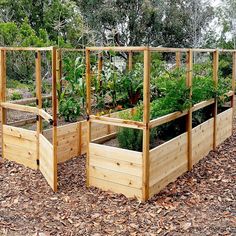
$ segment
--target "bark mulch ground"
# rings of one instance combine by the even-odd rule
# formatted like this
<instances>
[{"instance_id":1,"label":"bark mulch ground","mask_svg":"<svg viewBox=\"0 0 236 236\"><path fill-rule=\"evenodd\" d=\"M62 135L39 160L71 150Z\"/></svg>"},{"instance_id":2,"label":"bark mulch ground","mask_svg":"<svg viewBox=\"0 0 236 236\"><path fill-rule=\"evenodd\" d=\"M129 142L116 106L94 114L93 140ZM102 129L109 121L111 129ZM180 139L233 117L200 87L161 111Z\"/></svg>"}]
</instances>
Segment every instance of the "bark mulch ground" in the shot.
<instances>
[{"instance_id":1,"label":"bark mulch ground","mask_svg":"<svg viewBox=\"0 0 236 236\"><path fill-rule=\"evenodd\" d=\"M236 210L235 205L236 187L236 128L234 135L224 142L216 151L212 152L198 163L191 172L185 174L169 185L161 192L145 203L141 203L134 199L128 199L121 195L101 191L95 188L85 188L85 157L76 158L59 166L59 176L60 184L58 193L53 193L40 173L8 161L0 163L0 235L38 235L42 236L55 235L136 235L236 235Z\"/></svg>"}]
</instances>

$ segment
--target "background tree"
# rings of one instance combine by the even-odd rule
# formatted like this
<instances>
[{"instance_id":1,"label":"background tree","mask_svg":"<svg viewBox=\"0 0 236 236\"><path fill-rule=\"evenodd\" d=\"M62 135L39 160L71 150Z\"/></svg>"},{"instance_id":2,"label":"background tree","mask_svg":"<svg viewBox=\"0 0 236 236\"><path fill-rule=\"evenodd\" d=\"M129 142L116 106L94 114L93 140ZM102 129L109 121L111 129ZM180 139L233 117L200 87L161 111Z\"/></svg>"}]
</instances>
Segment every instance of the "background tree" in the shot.
<instances>
[{"instance_id":1,"label":"background tree","mask_svg":"<svg viewBox=\"0 0 236 236\"><path fill-rule=\"evenodd\" d=\"M70 44L74 47L80 46L84 43L80 36L84 34L83 21L78 8L74 1L46 0L40 0L36 1L32 0L20 0L16 1L12 0L0 0L0 21L3 23L13 22L19 26L27 19L29 24L38 37L42 29L47 32L50 41L54 44Z\"/></svg>"},{"instance_id":2,"label":"background tree","mask_svg":"<svg viewBox=\"0 0 236 236\"><path fill-rule=\"evenodd\" d=\"M146 0L114 0L116 1L104 0L100 1L94 0L87 1L83 0L77 0L77 4L80 8L85 20L91 28L97 32L98 37L100 44L129 45L151 45L156 46L160 45L167 46L192 46L200 44L201 38L205 28L208 26L214 15L213 9L210 5L208 0L200 1L168 0L164 1Z\"/></svg>"}]
</instances>

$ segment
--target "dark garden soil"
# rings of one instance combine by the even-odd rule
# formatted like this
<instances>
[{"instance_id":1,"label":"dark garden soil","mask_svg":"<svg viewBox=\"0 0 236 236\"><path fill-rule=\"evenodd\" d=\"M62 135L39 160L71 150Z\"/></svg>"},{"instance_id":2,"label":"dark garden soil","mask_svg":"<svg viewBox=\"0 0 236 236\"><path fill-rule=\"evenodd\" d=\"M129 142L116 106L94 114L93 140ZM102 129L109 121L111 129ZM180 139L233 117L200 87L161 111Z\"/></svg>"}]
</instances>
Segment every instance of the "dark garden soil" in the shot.
<instances>
[{"instance_id":1,"label":"dark garden soil","mask_svg":"<svg viewBox=\"0 0 236 236\"><path fill-rule=\"evenodd\" d=\"M7 161L0 163L0 235L38 235L42 236L49 235L130 235L210 235L236 235L236 204L235 200L236 192L236 126L235 124L234 135L223 143L216 151L212 152L198 163L191 172L185 174L169 185L161 192L145 203L141 203L134 199L128 199L121 195L101 191L95 188L85 188L85 157L80 157L59 165L59 192L54 194L40 173Z\"/></svg>"}]
</instances>

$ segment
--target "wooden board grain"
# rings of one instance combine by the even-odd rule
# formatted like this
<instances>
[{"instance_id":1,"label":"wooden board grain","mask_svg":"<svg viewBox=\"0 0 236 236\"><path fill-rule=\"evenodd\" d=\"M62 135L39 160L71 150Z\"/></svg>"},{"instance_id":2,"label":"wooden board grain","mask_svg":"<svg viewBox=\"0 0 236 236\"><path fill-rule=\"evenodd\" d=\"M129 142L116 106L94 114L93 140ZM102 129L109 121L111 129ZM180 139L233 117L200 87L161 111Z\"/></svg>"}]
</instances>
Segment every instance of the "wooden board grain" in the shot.
<instances>
[{"instance_id":1,"label":"wooden board grain","mask_svg":"<svg viewBox=\"0 0 236 236\"><path fill-rule=\"evenodd\" d=\"M25 166L33 169L37 169L37 133L34 131L24 129L7 125L3 125L3 148L4 158L5 158L9 160L14 161Z\"/></svg>"},{"instance_id":2,"label":"wooden board grain","mask_svg":"<svg viewBox=\"0 0 236 236\"><path fill-rule=\"evenodd\" d=\"M207 155L213 148L213 132L214 122L213 118L212 118L207 121L199 125L193 129L192 133L192 137L193 159L193 164L195 164L201 159Z\"/></svg>"},{"instance_id":3,"label":"wooden board grain","mask_svg":"<svg viewBox=\"0 0 236 236\"><path fill-rule=\"evenodd\" d=\"M179 176L188 170L187 142L187 133L185 133L151 150L150 151L150 168L149 172L150 176L149 187L149 195L150 197L157 193L168 184L173 181Z\"/></svg>"},{"instance_id":4,"label":"wooden board grain","mask_svg":"<svg viewBox=\"0 0 236 236\"><path fill-rule=\"evenodd\" d=\"M90 177L90 186L98 187L99 188L105 191L113 191L111 192L122 194L126 196L127 197L141 199L142 191L141 189L134 188L123 185L108 181L104 181L104 180L98 178Z\"/></svg>"},{"instance_id":5,"label":"wooden board grain","mask_svg":"<svg viewBox=\"0 0 236 236\"><path fill-rule=\"evenodd\" d=\"M57 177L54 170L55 166L53 154L53 147L51 143L41 134L39 136L39 168L41 172L53 190L57 181Z\"/></svg>"},{"instance_id":6,"label":"wooden board grain","mask_svg":"<svg viewBox=\"0 0 236 236\"><path fill-rule=\"evenodd\" d=\"M58 156L58 163L64 162L72 158L86 153L87 147L86 143L87 135L87 122L85 120L69 124L64 125L57 128L57 138L58 148L57 152ZM117 131L117 127L103 124L92 123L91 126L92 127L91 132L91 136L92 140L103 137L106 135ZM52 129L48 129L43 131L43 135L52 143ZM110 117L116 118L120 117L121 114L125 112L131 112L131 108L126 110L117 112L110 114Z\"/></svg>"},{"instance_id":7,"label":"wooden board grain","mask_svg":"<svg viewBox=\"0 0 236 236\"><path fill-rule=\"evenodd\" d=\"M131 151L123 149L112 147L107 146L99 144L90 143L89 150L89 180L90 186L98 187L104 190L110 190L117 193L122 193L128 197L136 197L140 199L142 198L142 152Z\"/></svg>"},{"instance_id":8,"label":"wooden board grain","mask_svg":"<svg viewBox=\"0 0 236 236\"><path fill-rule=\"evenodd\" d=\"M233 109L231 108L217 115L217 125L216 140L216 144L218 145L222 143L224 141L229 137L231 136L233 127L232 121L233 119Z\"/></svg>"}]
</instances>

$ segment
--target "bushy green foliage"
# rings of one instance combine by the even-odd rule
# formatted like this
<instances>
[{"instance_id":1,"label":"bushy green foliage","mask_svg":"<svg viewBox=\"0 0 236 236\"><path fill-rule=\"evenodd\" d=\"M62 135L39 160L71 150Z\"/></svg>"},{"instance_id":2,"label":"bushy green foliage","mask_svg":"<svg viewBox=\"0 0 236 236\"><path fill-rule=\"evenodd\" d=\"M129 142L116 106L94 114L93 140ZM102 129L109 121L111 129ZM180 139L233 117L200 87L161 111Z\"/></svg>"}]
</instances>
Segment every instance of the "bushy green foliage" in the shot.
<instances>
[{"instance_id":1,"label":"bushy green foliage","mask_svg":"<svg viewBox=\"0 0 236 236\"><path fill-rule=\"evenodd\" d=\"M142 149L143 137L143 133L141 130L126 128L119 128L118 135L117 133L117 137L119 144L119 146L122 148L139 151L143 150ZM128 112L122 113L121 117L124 119L139 121L141 121L143 117L143 106L144 105L140 104L132 115L131 114L128 110ZM152 129L150 133L150 140L154 140L154 139L156 135L156 129Z\"/></svg>"},{"instance_id":2,"label":"bushy green foliage","mask_svg":"<svg viewBox=\"0 0 236 236\"><path fill-rule=\"evenodd\" d=\"M133 70L127 72L122 79L122 86L123 90L125 93L125 99L127 99L129 103L130 104L134 105L137 104L137 103L142 96L143 82L143 65L140 63L136 63L133 69Z\"/></svg>"},{"instance_id":3,"label":"bushy green foliage","mask_svg":"<svg viewBox=\"0 0 236 236\"><path fill-rule=\"evenodd\" d=\"M12 79L8 79L10 80L7 80L7 86L6 84L7 88L11 88L24 89L28 89L28 86L25 84L24 84L17 80Z\"/></svg>"},{"instance_id":4,"label":"bushy green foliage","mask_svg":"<svg viewBox=\"0 0 236 236\"><path fill-rule=\"evenodd\" d=\"M12 100L19 100L23 98L22 94L16 91L14 92L13 92L10 98Z\"/></svg>"},{"instance_id":5,"label":"bushy green foliage","mask_svg":"<svg viewBox=\"0 0 236 236\"><path fill-rule=\"evenodd\" d=\"M85 106L85 99L86 99L85 95L86 91L85 84L85 68L84 57L82 57L78 56L75 60L68 58L70 57L65 58L64 62L64 69L65 75L62 79L66 81L66 87L62 89L58 83L58 87L57 91L58 93L59 107L59 112L60 116L64 117L65 121L75 121L79 116L83 114Z\"/></svg>"},{"instance_id":6,"label":"bushy green foliage","mask_svg":"<svg viewBox=\"0 0 236 236\"><path fill-rule=\"evenodd\" d=\"M211 98L214 98L216 90L215 88L213 79L209 77L195 76L194 77L192 83L193 83L192 90L192 101L193 105L202 101L207 100Z\"/></svg>"},{"instance_id":7,"label":"bushy green foliage","mask_svg":"<svg viewBox=\"0 0 236 236\"><path fill-rule=\"evenodd\" d=\"M207 65L202 65L200 66L196 66L192 84L192 97L190 100L190 88L187 87L186 82L186 71L179 69L177 69L170 71L163 69L158 78L152 80L155 84L156 92L150 105L150 118L153 119L163 116L176 111L183 111L195 104L205 100L216 97L219 103L223 103L226 97L225 93L231 89L231 79L220 77L217 88L215 85L211 75L213 70ZM120 128L118 134L118 139L120 147L128 149L140 151L142 148L142 131L136 130L134 129ZM185 123L183 119L179 119L151 130L151 140L157 137L161 138L165 140L179 134L179 133L184 132L185 127ZM193 114L193 123L196 124L200 123L209 116L210 112L207 108ZM134 115L122 115L122 118L141 121L142 119L142 105L139 105L137 111Z\"/></svg>"},{"instance_id":8,"label":"bushy green foliage","mask_svg":"<svg viewBox=\"0 0 236 236\"><path fill-rule=\"evenodd\" d=\"M65 121L76 121L76 120L81 114L81 103L77 102L79 101L73 97L68 97L64 98L64 97L60 99L59 104L59 112L60 116L64 117Z\"/></svg>"}]
</instances>

